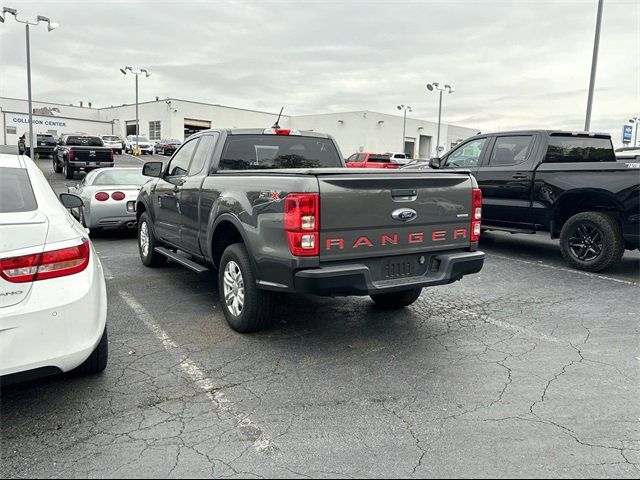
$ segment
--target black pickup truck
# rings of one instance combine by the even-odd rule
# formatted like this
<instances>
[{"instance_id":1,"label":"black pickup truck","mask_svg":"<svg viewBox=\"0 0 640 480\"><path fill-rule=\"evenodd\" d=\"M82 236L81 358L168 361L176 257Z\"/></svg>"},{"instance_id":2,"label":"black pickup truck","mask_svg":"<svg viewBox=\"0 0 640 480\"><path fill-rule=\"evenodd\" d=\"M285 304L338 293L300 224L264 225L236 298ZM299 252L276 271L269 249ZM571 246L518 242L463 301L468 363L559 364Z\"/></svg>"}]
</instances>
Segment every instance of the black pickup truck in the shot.
<instances>
[{"instance_id":1,"label":"black pickup truck","mask_svg":"<svg viewBox=\"0 0 640 480\"><path fill-rule=\"evenodd\" d=\"M114 157L113 150L109 147L105 147L103 141L99 136L95 136L80 134L65 134L60 139L53 153L53 168L56 173L63 173L67 179L73 179L76 171L82 170L88 172L94 169L114 166Z\"/></svg>"},{"instance_id":2,"label":"black pickup truck","mask_svg":"<svg viewBox=\"0 0 640 480\"><path fill-rule=\"evenodd\" d=\"M370 169L347 169L333 139L327 135L274 128L266 129L208 130L189 137L163 169L162 162L146 162L142 173L155 178L143 186L136 202L139 253L144 266L159 267L169 258L199 273L212 266L218 269L219 296L227 322L237 331L250 332L269 325L278 292L302 292L323 295L370 295L375 303L385 308L400 308L416 301L423 287L446 284L481 270L485 255L477 250L481 212L481 194L470 172L383 172Z\"/></svg>"},{"instance_id":3,"label":"black pickup truck","mask_svg":"<svg viewBox=\"0 0 640 480\"><path fill-rule=\"evenodd\" d=\"M483 229L521 233L550 232L552 238L559 238L562 253L567 262L575 268L590 271L601 271L618 262L626 249L638 249L640 244L640 165L636 162L617 162L609 134L537 130L504 132L471 137L439 159L431 159L431 167L445 169L465 168L470 170L477 180L483 196Z\"/></svg>"},{"instance_id":4,"label":"black pickup truck","mask_svg":"<svg viewBox=\"0 0 640 480\"><path fill-rule=\"evenodd\" d=\"M49 133L33 133L36 139L34 147L34 154L37 154L41 156L48 155L52 155L56 146L56 141L54 136ZM20 155L30 155L29 133L25 132L18 140L18 151Z\"/></svg>"}]
</instances>

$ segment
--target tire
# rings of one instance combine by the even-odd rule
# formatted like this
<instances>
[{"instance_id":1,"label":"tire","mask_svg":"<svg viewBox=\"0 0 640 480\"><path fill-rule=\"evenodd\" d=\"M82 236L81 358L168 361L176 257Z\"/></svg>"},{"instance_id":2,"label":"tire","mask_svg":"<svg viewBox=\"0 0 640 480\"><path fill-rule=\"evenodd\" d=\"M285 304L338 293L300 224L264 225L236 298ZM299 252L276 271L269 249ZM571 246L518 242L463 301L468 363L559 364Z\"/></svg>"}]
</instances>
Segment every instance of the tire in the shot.
<instances>
[{"instance_id":1,"label":"tire","mask_svg":"<svg viewBox=\"0 0 640 480\"><path fill-rule=\"evenodd\" d=\"M160 246L154 235L153 230L149 221L149 217L147 212L143 212L138 222L138 247L141 260L145 266L153 268L159 267L165 264L168 258L155 251L155 247ZM147 239L146 251L143 245L144 232L146 232L146 241Z\"/></svg>"},{"instance_id":2,"label":"tire","mask_svg":"<svg viewBox=\"0 0 640 480\"><path fill-rule=\"evenodd\" d=\"M55 173L62 173L62 167L57 161L55 157L53 159L53 169Z\"/></svg>"},{"instance_id":3,"label":"tire","mask_svg":"<svg viewBox=\"0 0 640 480\"><path fill-rule=\"evenodd\" d=\"M230 327L237 332L244 333L254 332L267 328L272 322L276 299L276 293L257 288L256 283L255 273L245 246L240 242L227 247L223 253L220 262L218 272L218 285L220 302L226 319ZM237 304L225 302L225 289L232 293L234 289L243 296L243 302ZM238 294L233 298L238 298Z\"/></svg>"},{"instance_id":4,"label":"tire","mask_svg":"<svg viewBox=\"0 0 640 480\"><path fill-rule=\"evenodd\" d=\"M384 294L375 294L370 296L377 306L384 309L399 309L413 304L420 296L422 288L417 288L409 290Z\"/></svg>"},{"instance_id":5,"label":"tire","mask_svg":"<svg viewBox=\"0 0 640 480\"><path fill-rule=\"evenodd\" d=\"M79 210L79 218L78 220L81 225L85 228L87 228L86 220L83 207L80 207Z\"/></svg>"},{"instance_id":6,"label":"tire","mask_svg":"<svg viewBox=\"0 0 640 480\"><path fill-rule=\"evenodd\" d=\"M74 179L75 170L74 167L69 166L67 162L66 161L63 168L64 170L65 178L68 179Z\"/></svg>"},{"instance_id":7,"label":"tire","mask_svg":"<svg viewBox=\"0 0 640 480\"><path fill-rule=\"evenodd\" d=\"M87 375L91 375L101 373L106 369L108 362L108 337L107 328L105 325L105 329L99 343L95 349L87 359L75 371L80 374Z\"/></svg>"},{"instance_id":8,"label":"tire","mask_svg":"<svg viewBox=\"0 0 640 480\"><path fill-rule=\"evenodd\" d=\"M589 211L576 214L568 219L563 226L560 235L560 246L563 257L571 267L584 271L597 272L607 269L619 261L624 253L624 241L619 223L610 215L602 212Z\"/></svg>"}]
</instances>

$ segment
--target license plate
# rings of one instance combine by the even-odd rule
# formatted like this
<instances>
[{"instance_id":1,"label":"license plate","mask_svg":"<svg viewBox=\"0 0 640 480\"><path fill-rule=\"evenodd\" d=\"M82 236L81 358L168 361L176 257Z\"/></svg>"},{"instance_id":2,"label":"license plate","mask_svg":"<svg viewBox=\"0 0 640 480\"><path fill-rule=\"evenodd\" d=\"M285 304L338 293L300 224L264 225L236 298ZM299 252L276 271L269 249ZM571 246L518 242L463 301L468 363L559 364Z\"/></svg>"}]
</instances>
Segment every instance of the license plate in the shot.
<instances>
[{"instance_id":1,"label":"license plate","mask_svg":"<svg viewBox=\"0 0 640 480\"><path fill-rule=\"evenodd\" d=\"M413 275L413 263L410 258L404 257L406 258L386 262L383 266L383 278L388 279L408 277Z\"/></svg>"}]
</instances>

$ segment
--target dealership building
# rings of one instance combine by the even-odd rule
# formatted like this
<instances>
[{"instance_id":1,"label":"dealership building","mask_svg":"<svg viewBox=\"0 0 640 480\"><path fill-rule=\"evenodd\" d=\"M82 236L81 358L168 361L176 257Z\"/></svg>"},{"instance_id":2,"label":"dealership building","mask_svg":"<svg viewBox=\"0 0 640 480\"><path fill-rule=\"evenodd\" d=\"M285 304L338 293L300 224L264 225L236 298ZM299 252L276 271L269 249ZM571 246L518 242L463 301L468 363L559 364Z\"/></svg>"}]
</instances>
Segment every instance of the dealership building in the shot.
<instances>
[{"instance_id":1,"label":"dealership building","mask_svg":"<svg viewBox=\"0 0 640 480\"><path fill-rule=\"evenodd\" d=\"M403 140L403 117L369 111L352 111L348 112L305 115L283 115L279 123L282 128L317 131L333 135L345 157L359 151L379 152L396 151L405 151L415 158L427 158L434 155L436 150L437 123L408 117ZM139 116L140 134L147 136L153 141L163 138L183 139L201 130L212 128L232 128L271 127L277 116L277 112L266 112L173 98L157 99L153 101L139 103ZM33 118L34 132L47 132L57 135L80 132L97 135L114 134L123 137L135 133L135 104L97 108L85 104L75 105L33 101ZM28 103L23 99L0 97L0 127L3 133L0 142L5 145L17 145L19 137L28 131ZM477 129L441 124L440 144L447 150L464 139L477 133Z\"/></svg>"}]
</instances>

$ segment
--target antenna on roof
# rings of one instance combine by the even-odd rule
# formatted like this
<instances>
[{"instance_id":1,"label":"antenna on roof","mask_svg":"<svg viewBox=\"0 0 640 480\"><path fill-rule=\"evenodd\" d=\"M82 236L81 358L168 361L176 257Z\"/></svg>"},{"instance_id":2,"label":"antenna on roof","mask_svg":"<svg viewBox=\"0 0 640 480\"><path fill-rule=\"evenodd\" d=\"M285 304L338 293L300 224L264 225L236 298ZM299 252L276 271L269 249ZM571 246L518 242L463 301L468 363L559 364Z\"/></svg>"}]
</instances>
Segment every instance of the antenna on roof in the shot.
<instances>
[{"instance_id":1,"label":"antenna on roof","mask_svg":"<svg viewBox=\"0 0 640 480\"><path fill-rule=\"evenodd\" d=\"M275 123L272 127L273 128L280 128L279 123L279 121L281 117L282 111L283 113L284 105L281 109L279 114Z\"/></svg>"}]
</instances>

